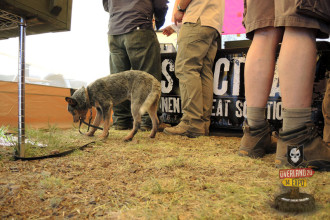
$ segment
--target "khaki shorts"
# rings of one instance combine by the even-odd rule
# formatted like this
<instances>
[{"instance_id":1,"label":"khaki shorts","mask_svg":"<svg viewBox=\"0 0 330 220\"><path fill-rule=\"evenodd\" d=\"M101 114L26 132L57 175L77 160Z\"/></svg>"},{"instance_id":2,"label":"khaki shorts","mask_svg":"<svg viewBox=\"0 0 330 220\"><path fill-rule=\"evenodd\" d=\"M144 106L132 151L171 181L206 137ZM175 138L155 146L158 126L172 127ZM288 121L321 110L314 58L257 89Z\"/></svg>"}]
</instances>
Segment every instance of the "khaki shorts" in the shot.
<instances>
[{"instance_id":1,"label":"khaki shorts","mask_svg":"<svg viewBox=\"0 0 330 220\"><path fill-rule=\"evenodd\" d=\"M328 38L330 33L330 25L313 18L306 16L300 15L295 12L295 0L244 0L244 15L243 24L246 28L247 38L252 39L253 37L254 30L270 26L275 27L284 27L288 26L295 27L302 27L316 29L318 30L317 34L317 38Z\"/></svg>"}]
</instances>

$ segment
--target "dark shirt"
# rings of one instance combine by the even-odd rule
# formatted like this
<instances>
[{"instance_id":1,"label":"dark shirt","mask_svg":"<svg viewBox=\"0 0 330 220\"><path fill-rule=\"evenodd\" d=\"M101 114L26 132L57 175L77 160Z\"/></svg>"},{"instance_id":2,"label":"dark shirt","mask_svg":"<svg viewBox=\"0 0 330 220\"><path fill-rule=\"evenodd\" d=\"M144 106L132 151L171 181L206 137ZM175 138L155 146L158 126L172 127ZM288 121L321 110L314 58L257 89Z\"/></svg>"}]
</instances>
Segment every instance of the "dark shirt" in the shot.
<instances>
[{"instance_id":1,"label":"dark shirt","mask_svg":"<svg viewBox=\"0 0 330 220\"><path fill-rule=\"evenodd\" d=\"M103 0L103 3L106 11L110 12L109 26L109 30L108 34L113 35L118 35L127 33L133 31L139 27L142 29L148 29L153 30L152 22L153 16L155 14L156 25L157 29L163 25L165 21L165 16L168 8L167 5L167 0L108 0L108 5L105 4Z\"/></svg>"}]
</instances>

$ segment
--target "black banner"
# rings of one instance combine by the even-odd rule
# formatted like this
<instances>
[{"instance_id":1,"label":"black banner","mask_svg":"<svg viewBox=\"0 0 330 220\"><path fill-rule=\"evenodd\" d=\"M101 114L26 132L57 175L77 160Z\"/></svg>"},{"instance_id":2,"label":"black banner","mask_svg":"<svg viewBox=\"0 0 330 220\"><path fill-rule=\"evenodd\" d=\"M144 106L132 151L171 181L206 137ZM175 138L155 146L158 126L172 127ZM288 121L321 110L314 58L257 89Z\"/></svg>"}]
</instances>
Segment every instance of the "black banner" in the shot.
<instances>
[{"instance_id":1,"label":"black banner","mask_svg":"<svg viewBox=\"0 0 330 220\"><path fill-rule=\"evenodd\" d=\"M246 106L244 90L244 72L245 58L248 48L239 48L237 49L226 49L218 51L214 63L213 72L214 72L213 95L214 96L211 120L211 130L215 130L218 128L241 129L246 113ZM162 112L162 118L165 123L178 124L182 116L182 112L179 85L179 81L174 74L176 53L164 53L162 56L162 95L160 100ZM313 93L312 114L313 120L320 132L323 128L322 102L326 88L326 79L330 71L330 42L317 42L318 51L317 64ZM282 121L281 109L282 105L280 93L279 80L277 70L275 70L273 82L267 106L267 118L275 131L281 127Z\"/></svg>"}]
</instances>

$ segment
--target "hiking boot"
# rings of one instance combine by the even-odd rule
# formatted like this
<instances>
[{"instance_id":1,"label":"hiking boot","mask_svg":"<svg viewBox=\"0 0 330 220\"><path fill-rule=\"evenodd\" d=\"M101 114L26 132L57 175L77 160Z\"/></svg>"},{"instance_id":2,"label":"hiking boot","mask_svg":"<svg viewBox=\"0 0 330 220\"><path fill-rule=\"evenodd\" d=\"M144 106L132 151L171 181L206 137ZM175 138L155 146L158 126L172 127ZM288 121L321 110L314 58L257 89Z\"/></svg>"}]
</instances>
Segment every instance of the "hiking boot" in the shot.
<instances>
[{"instance_id":1,"label":"hiking boot","mask_svg":"<svg viewBox=\"0 0 330 220\"><path fill-rule=\"evenodd\" d=\"M204 133L201 133L191 132L187 129L189 129L189 126L182 122L177 125L178 126L170 127L165 128L163 132L166 134L171 135L177 135L186 136L190 138L194 138L200 136L204 136Z\"/></svg>"},{"instance_id":2,"label":"hiking boot","mask_svg":"<svg viewBox=\"0 0 330 220\"><path fill-rule=\"evenodd\" d=\"M328 77L327 81L326 92L323 99L322 106L322 110L324 121L323 138L324 142L326 142L329 146L330 142L330 80Z\"/></svg>"},{"instance_id":3,"label":"hiking boot","mask_svg":"<svg viewBox=\"0 0 330 220\"><path fill-rule=\"evenodd\" d=\"M324 125L323 134L323 141L329 145L330 145L330 125L325 123Z\"/></svg>"},{"instance_id":4,"label":"hiking boot","mask_svg":"<svg viewBox=\"0 0 330 220\"><path fill-rule=\"evenodd\" d=\"M171 127L171 125L164 123L160 123L158 126L158 132L163 132L165 128L167 128Z\"/></svg>"},{"instance_id":5,"label":"hiking boot","mask_svg":"<svg viewBox=\"0 0 330 220\"><path fill-rule=\"evenodd\" d=\"M254 158L258 158L263 157L266 153L270 153L274 150L272 150L271 137L271 130L269 125L267 121L266 121L265 125L258 127L250 127L247 122L247 120L245 120L243 124L243 132L244 134L241 140L241 142L238 154L241 156L248 156Z\"/></svg>"},{"instance_id":6,"label":"hiking boot","mask_svg":"<svg viewBox=\"0 0 330 220\"><path fill-rule=\"evenodd\" d=\"M291 131L283 132L281 129L278 136L277 149L275 163L276 167L279 168L292 165L292 166L307 167L311 168L315 170L326 171L330 171L330 148L322 139L318 134L314 124L310 122L305 124L304 126Z\"/></svg>"}]
</instances>

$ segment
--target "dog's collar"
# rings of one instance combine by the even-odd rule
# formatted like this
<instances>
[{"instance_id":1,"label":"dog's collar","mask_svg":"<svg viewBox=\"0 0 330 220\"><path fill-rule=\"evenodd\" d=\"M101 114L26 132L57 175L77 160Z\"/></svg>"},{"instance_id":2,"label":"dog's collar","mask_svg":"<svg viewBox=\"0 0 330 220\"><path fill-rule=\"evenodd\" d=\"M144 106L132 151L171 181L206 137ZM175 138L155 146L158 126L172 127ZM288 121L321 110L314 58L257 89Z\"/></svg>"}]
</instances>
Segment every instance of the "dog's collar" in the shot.
<instances>
[{"instance_id":1,"label":"dog's collar","mask_svg":"<svg viewBox=\"0 0 330 220\"><path fill-rule=\"evenodd\" d=\"M87 88L85 88L86 101L87 107L87 108L91 108L92 106L90 102L90 100Z\"/></svg>"}]
</instances>

